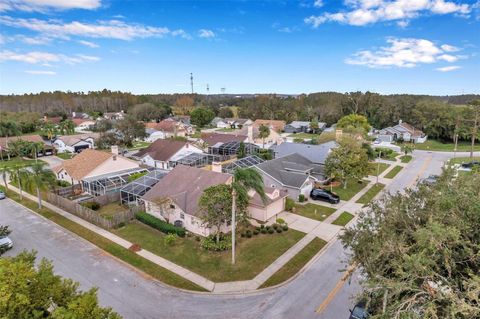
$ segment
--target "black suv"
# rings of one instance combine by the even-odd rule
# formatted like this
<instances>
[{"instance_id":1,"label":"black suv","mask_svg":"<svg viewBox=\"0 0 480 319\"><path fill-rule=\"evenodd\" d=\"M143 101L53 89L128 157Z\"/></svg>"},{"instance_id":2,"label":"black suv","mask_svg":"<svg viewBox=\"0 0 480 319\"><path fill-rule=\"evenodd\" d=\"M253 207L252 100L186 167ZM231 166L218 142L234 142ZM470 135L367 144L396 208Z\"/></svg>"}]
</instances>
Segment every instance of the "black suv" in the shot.
<instances>
[{"instance_id":1,"label":"black suv","mask_svg":"<svg viewBox=\"0 0 480 319\"><path fill-rule=\"evenodd\" d=\"M366 309L365 303L364 302L360 302L356 304L353 309L350 310L351 315L350 313L349 319L365 319L369 318L369 315Z\"/></svg>"},{"instance_id":2,"label":"black suv","mask_svg":"<svg viewBox=\"0 0 480 319\"><path fill-rule=\"evenodd\" d=\"M328 202L332 204L337 204L341 201L340 200L339 196L327 190L322 189L318 188L319 189L313 189L310 194L310 197L314 200L319 200Z\"/></svg>"},{"instance_id":3,"label":"black suv","mask_svg":"<svg viewBox=\"0 0 480 319\"><path fill-rule=\"evenodd\" d=\"M462 168L467 169L471 169L476 166L480 166L480 161L479 161L473 160L475 161L471 161L466 163L462 163L461 166Z\"/></svg>"}]
</instances>

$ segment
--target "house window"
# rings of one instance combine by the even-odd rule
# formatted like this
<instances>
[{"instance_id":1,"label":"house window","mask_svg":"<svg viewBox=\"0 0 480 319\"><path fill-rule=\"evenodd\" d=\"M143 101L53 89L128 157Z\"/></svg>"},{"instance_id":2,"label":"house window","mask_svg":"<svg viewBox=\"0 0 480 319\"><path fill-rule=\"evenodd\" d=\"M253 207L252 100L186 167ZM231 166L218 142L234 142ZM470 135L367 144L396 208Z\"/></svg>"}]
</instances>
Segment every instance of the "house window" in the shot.
<instances>
[{"instance_id":1,"label":"house window","mask_svg":"<svg viewBox=\"0 0 480 319\"><path fill-rule=\"evenodd\" d=\"M180 219L184 220L185 218L184 214L182 213L180 213Z\"/></svg>"},{"instance_id":2,"label":"house window","mask_svg":"<svg viewBox=\"0 0 480 319\"><path fill-rule=\"evenodd\" d=\"M171 204L170 203L170 208L173 209L175 209L175 205Z\"/></svg>"},{"instance_id":3,"label":"house window","mask_svg":"<svg viewBox=\"0 0 480 319\"><path fill-rule=\"evenodd\" d=\"M271 184L271 187L274 188L275 188L275 184Z\"/></svg>"}]
</instances>

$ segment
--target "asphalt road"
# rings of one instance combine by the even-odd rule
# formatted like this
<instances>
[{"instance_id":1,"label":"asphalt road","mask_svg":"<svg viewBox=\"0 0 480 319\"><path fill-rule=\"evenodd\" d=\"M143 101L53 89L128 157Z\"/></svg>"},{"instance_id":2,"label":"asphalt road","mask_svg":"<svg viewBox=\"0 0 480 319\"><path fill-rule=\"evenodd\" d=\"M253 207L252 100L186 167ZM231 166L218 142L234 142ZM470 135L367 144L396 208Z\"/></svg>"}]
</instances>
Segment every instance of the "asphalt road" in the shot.
<instances>
[{"instance_id":1,"label":"asphalt road","mask_svg":"<svg viewBox=\"0 0 480 319\"><path fill-rule=\"evenodd\" d=\"M275 318L311 318L334 319L348 318L349 313L348 308L354 304L353 296L360 290L357 274L353 275L351 282L341 281L344 274L346 255L340 242L334 242L308 269L287 285L279 288L243 295L216 295L183 292L166 286L141 274L125 264L111 257L96 247L53 223L38 216L14 202L8 199L0 202L0 223L9 225L13 231L11 236L15 246L7 255L14 255L24 249L36 249L39 257L45 257L53 261L57 273L80 282L82 289L99 287L99 298L102 305L112 307L125 318ZM414 159L407 169L403 170L389 186L388 191L395 192L415 185L415 181L431 174L439 174L444 161L453 156L452 153L433 153L416 151ZM457 156L469 156L465 153Z\"/></svg>"}]
</instances>

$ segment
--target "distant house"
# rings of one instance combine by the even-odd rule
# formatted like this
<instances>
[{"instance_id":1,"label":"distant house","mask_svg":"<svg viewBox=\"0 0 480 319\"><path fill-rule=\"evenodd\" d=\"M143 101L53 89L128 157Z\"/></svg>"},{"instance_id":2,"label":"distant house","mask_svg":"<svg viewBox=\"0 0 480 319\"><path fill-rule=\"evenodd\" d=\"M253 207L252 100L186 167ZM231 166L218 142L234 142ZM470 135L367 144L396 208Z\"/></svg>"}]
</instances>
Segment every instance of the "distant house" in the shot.
<instances>
[{"instance_id":1,"label":"distant house","mask_svg":"<svg viewBox=\"0 0 480 319\"><path fill-rule=\"evenodd\" d=\"M186 125L180 122L170 119L165 119L158 123L154 122L145 123L145 127L148 128L154 129L163 133L163 137L159 137L164 139L174 137L185 137L187 134Z\"/></svg>"},{"instance_id":2,"label":"distant house","mask_svg":"<svg viewBox=\"0 0 480 319\"><path fill-rule=\"evenodd\" d=\"M225 118L224 121L228 126L230 128L236 129L240 129L245 126L248 126L253 124L253 121L249 119L235 118Z\"/></svg>"},{"instance_id":3,"label":"distant house","mask_svg":"<svg viewBox=\"0 0 480 319\"><path fill-rule=\"evenodd\" d=\"M215 117L210 123L211 126L219 128L217 127L219 126L217 126L219 122L223 122L223 119L219 117Z\"/></svg>"},{"instance_id":4,"label":"distant house","mask_svg":"<svg viewBox=\"0 0 480 319\"><path fill-rule=\"evenodd\" d=\"M115 121L116 120L121 120L125 118L125 114L123 110L119 111L121 112L108 112L103 114L103 118L109 120Z\"/></svg>"},{"instance_id":5,"label":"distant house","mask_svg":"<svg viewBox=\"0 0 480 319\"><path fill-rule=\"evenodd\" d=\"M254 167L262 174L266 186L286 191L288 195L291 199L297 200L300 194L308 197L316 182L323 182L327 179L324 174L324 170L322 165L316 164L300 154L295 153L261 163Z\"/></svg>"},{"instance_id":6,"label":"distant house","mask_svg":"<svg viewBox=\"0 0 480 319\"><path fill-rule=\"evenodd\" d=\"M272 147L274 158L279 158L284 157L291 154L296 153L306 158L315 164L324 165L326 159L330 153L332 149L338 147L338 144L334 141L323 143L324 144L315 145L299 143L283 143Z\"/></svg>"},{"instance_id":7,"label":"distant house","mask_svg":"<svg viewBox=\"0 0 480 319\"><path fill-rule=\"evenodd\" d=\"M144 139L144 141L149 142L153 142L157 140L158 139L165 139L165 133L152 128L146 128L145 130L146 136Z\"/></svg>"},{"instance_id":8,"label":"distant house","mask_svg":"<svg viewBox=\"0 0 480 319\"><path fill-rule=\"evenodd\" d=\"M173 116L172 119L176 121L180 122L186 125L191 125L191 117L189 116L184 116L176 115L178 116Z\"/></svg>"},{"instance_id":9,"label":"distant house","mask_svg":"<svg viewBox=\"0 0 480 319\"><path fill-rule=\"evenodd\" d=\"M93 195L102 195L109 192L118 191L121 187L127 183L127 177L132 174L147 170L140 168L138 163L122 156L118 155L118 147L113 146L112 152L108 152L91 149L86 149L71 159L63 161L62 164L54 168L54 172L56 173L57 179L66 181L72 184L81 184L84 191ZM116 182L108 183L108 179Z\"/></svg>"},{"instance_id":10,"label":"distant house","mask_svg":"<svg viewBox=\"0 0 480 319\"><path fill-rule=\"evenodd\" d=\"M263 125L267 126L278 133L280 133L284 130L286 123L285 121L279 120L270 120L258 119L254 121L253 125L257 127L261 126L259 125Z\"/></svg>"},{"instance_id":11,"label":"distant house","mask_svg":"<svg viewBox=\"0 0 480 319\"><path fill-rule=\"evenodd\" d=\"M204 153L201 149L187 142L170 139L158 139L146 148L141 150L135 154L135 157L139 158L142 163L151 167L169 170L173 168L172 163L179 159L184 157L189 154L194 153Z\"/></svg>"},{"instance_id":12,"label":"distant house","mask_svg":"<svg viewBox=\"0 0 480 319\"><path fill-rule=\"evenodd\" d=\"M231 184L233 175L191 167L180 165L172 170L169 174L165 176L151 189L141 198L145 202L146 212L154 216L170 223L180 225L190 232L203 236L207 236L214 233L217 229L212 229L206 226L201 219L203 212L200 208L198 202L204 191L209 187L221 184ZM265 190L267 197L264 203L258 194L253 191L249 192L250 201L247 209L250 217L264 222L274 217L285 209L286 192L280 190L267 187ZM219 231L226 232L230 231L230 225L224 224Z\"/></svg>"},{"instance_id":13,"label":"distant house","mask_svg":"<svg viewBox=\"0 0 480 319\"><path fill-rule=\"evenodd\" d=\"M71 118L74 119L90 119L90 117L87 113L81 112L72 112L71 114Z\"/></svg>"},{"instance_id":14,"label":"distant house","mask_svg":"<svg viewBox=\"0 0 480 319\"><path fill-rule=\"evenodd\" d=\"M408 141L406 142L412 141L415 143L424 143L427 139L427 135L422 131L407 123L403 122L400 119L398 124L392 127L388 127L383 129L378 132L377 137L380 141L387 142L393 142L399 140Z\"/></svg>"},{"instance_id":15,"label":"distant house","mask_svg":"<svg viewBox=\"0 0 480 319\"><path fill-rule=\"evenodd\" d=\"M312 122L304 121L292 121L292 122L286 125L284 129L285 133L313 133L313 131L309 124ZM326 123L320 122L318 124L318 131L323 131L326 127Z\"/></svg>"},{"instance_id":16,"label":"distant house","mask_svg":"<svg viewBox=\"0 0 480 319\"><path fill-rule=\"evenodd\" d=\"M49 117L46 115L45 115L42 120L45 123L55 124L55 125L60 123L63 119L62 117Z\"/></svg>"},{"instance_id":17,"label":"distant house","mask_svg":"<svg viewBox=\"0 0 480 319\"><path fill-rule=\"evenodd\" d=\"M46 143L40 135L21 135L23 136L0 137L0 155L2 158L8 154L9 150L9 144L16 141L22 140L22 141L38 143L43 146L37 150L37 156L41 156L52 155L54 152L54 148L50 145Z\"/></svg>"},{"instance_id":18,"label":"distant house","mask_svg":"<svg viewBox=\"0 0 480 319\"><path fill-rule=\"evenodd\" d=\"M268 123L258 125L256 122L251 125L244 127L238 131L239 134L243 134L247 135L247 140L249 143L253 143L261 146L267 148L275 144L280 144L284 142L284 138L281 135L281 131L277 131L282 125L269 125ZM260 126L262 125L266 126L270 128L269 135L265 138L260 138Z\"/></svg>"},{"instance_id":19,"label":"distant house","mask_svg":"<svg viewBox=\"0 0 480 319\"><path fill-rule=\"evenodd\" d=\"M201 139L207 146L211 147L221 143L221 144L231 142L247 142L248 137L247 136L247 135L240 134L214 133L209 133L205 134L202 134Z\"/></svg>"},{"instance_id":20,"label":"distant house","mask_svg":"<svg viewBox=\"0 0 480 319\"><path fill-rule=\"evenodd\" d=\"M75 131L80 132L89 131L95 126L96 122L96 121L86 118L72 118L72 121L75 125Z\"/></svg>"},{"instance_id":21,"label":"distant house","mask_svg":"<svg viewBox=\"0 0 480 319\"><path fill-rule=\"evenodd\" d=\"M81 134L60 136L55 138L52 145L56 148L58 153L70 152L71 153L76 153L80 152L85 149L90 148L95 148L95 140L99 138L99 133L87 133L85 134Z\"/></svg>"}]
</instances>

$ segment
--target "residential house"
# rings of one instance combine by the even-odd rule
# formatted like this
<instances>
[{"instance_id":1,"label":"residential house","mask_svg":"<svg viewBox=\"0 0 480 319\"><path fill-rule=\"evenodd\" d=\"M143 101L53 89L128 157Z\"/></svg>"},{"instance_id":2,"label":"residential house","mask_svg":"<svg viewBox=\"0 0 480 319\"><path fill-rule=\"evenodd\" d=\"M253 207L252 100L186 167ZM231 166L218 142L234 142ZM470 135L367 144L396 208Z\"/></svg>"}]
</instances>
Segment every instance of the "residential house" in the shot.
<instances>
[{"instance_id":1,"label":"residential house","mask_svg":"<svg viewBox=\"0 0 480 319\"><path fill-rule=\"evenodd\" d=\"M75 126L75 131L80 132L90 131L92 128L96 123L96 121L86 118L73 118L71 119Z\"/></svg>"},{"instance_id":2,"label":"residential house","mask_svg":"<svg viewBox=\"0 0 480 319\"><path fill-rule=\"evenodd\" d=\"M398 124L392 127L388 127L381 130L377 133L377 139L384 142L392 142L400 140L407 141L407 142L412 141L415 143L423 143L427 140L427 136L424 132L417 128L400 120Z\"/></svg>"},{"instance_id":3,"label":"residential house","mask_svg":"<svg viewBox=\"0 0 480 319\"><path fill-rule=\"evenodd\" d=\"M81 134L60 136L55 138L52 144L57 150L58 153L62 153L66 152L73 153L78 153L85 149L90 148L95 148L95 140L99 138L99 133L87 133L85 134Z\"/></svg>"},{"instance_id":4,"label":"residential house","mask_svg":"<svg viewBox=\"0 0 480 319\"><path fill-rule=\"evenodd\" d=\"M214 127L220 128L222 128L218 126L218 123L222 122L225 120L219 117L215 117L210 123L210 125Z\"/></svg>"},{"instance_id":5,"label":"residential house","mask_svg":"<svg viewBox=\"0 0 480 319\"><path fill-rule=\"evenodd\" d=\"M145 171L147 169L141 168L139 164L118 154L118 146L112 146L112 152L101 151L88 148L75 156L71 159L63 161L62 164L54 168L54 172L56 173L57 179L66 181L72 184L81 184L84 191L93 195L102 195L111 192L118 191L123 186L128 183L128 176L140 172Z\"/></svg>"},{"instance_id":6,"label":"residential house","mask_svg":"<svg viewBox=\"0 0 480 319\"><path fill-rule=\"evenodd\" d=\"M178 126L183 128L185 130L186 134L186 135L190 135L194 133L195 131L194 126L190 124L190 117L188 116L177 116L169 118L168 118L163 121L171 121L176 122Z\"/></svg>"},{"instance_id":7,"label":"residential house","mask_svg":"<svg viewBox=\"0 0 480 319\"><path fill-rule=\"evenodd\" d=\"M335 141L332 141L317 145L298 143L283 143L272 147L274 158L280 158L295 153L299 154L304 157L311 161L312 163L320 165L324 165L326 159L330 153L332 149L338 147L338 145Z\"/></svg>"},{"instance_id":8,"label":"residential house","mask_svg":"<svg viewBox=\"0 0 480 319\"><path fill-rule=\"evenodd\" d=\"M16 141L20 140L28 142L38 143L42 145L37 151L37 156L41 156L52 155L54 152L54 148L50 145L46 143L40 135L21 135L23 136L0 137L0 157L8 155L9 149L9 144Z\"/></svg>"},{"instance_id":9,"label":"residential house","mask_svg":"<svg viewBox=\"0 0 480 319\"><path fill-rule=\"evenodd\" d=\"M191 125L191 118L190 116L186 116L176 115L178 116L173 116L172 119L174 119L174 120L182 123L186 125Z\"/></svg>"},{"instance_id":10,"label":"residential house","mask_svg":"<svg viewBox=\"0 0 480 319\"><path fill-rule=\"evenodd\" d=\"M254 121L253 125L254 125L258 127L261 125L263 125L267 126L273 130L279 133L280 133L285 130L284 129L286 124L286 122L282 120L270 120L258 119Z\"/></svg>"},{"instance_id":11,"label":"residential house","mask_svg":"<svg viewBox=\"0 0 480 319\"><path fill-rule=\"evenodd\" d=\"M209 187L221 184L231 184L232 180L232 175L214 171L209 171L197 168L187 166L179 165L172 170L169 174L165 176L151 189L146 194L142 196L142 200L145 202L146 212L158 218L173 224L180 225L190 232L203 236L208 236L216 232L216 229L209 228L203 222L201 217L203 213L199 206L199 200L205 190ZM267 188L265 190L267 197L264 203L259 195L253 191L248 192L250 199L248 209L250 217L264 222L274 217L285 209L286 192L277 189ZM230 225L224 224L220 230L225 233L230 231Z\"/></svg>"},{"instance_id":12,"label":"residential house","mask_svg":"<svg viewBox=\"0 0 480 319\"><path fill-rule=\"evenodd\" d=\"M275 124L263 123L259 125L256 120L252 125L247 126L238 131L239 134L243 134L247 135L247 141L250 143L256 144L264 148L268 148L276 144L280 144L284 142L284 138L281 136L281 132L280 128L281 126L283 131L283 127L279 124L273 123ZM269 127L269 134L267 137L263 138L260 137L260 126L263 125Z\"/></svg>"},{"instance_id":13,"label":"residential house","mask_svg":"<svg viewBox=\"0 0 480 319\"><path fill-rule=\"evenodd\" d=\"M134 155L138 157L143 164L153 167L163 169L173 169L173 162L192 153L204 153L201 149L196 146L184 141L179 141L171 139L158 139L146 148L141 150Z\"/></svg>"},{"instance_id":14,"label":"residential house","mask_svg":"<svg viewBox=\"0 0 480 319\"><path fill-rule=\"evenodd\" d=\"M322 165L316 164L300 154L295 153L288 155L258 164L255 167L262 175L266 186L286 191L288 195L291 199L297 200L300 194L308 197L316 182L323 182L327 179L324 174L324 170Z\"/></svg>"},{"instance_id":15,"label":"residential house","mask_svg":"<svg viewBox=\"0 0 480 319\"><path fill-rule=\"evenodd\" d=\"M121 112L108 112L103 114L103 118L109 120L113 121L120 120L124 119L126 114L125 114L123 110L119 111Z\"/></svg>"},{"instance_id":16,"label":"residential house","mask_svg":"<svg viewBox=\"0 0 480 319\"><path fill-rule=\"evenodd\" d=\"M62 121L63 121L63 118L61 117L49 117L46 115L45 115L42 120L44 123L48 123L52 124L57 125Z\"/></svg>"},{"instance_id":17,"label":"residential house","mask_svg":"<svg viewBox=\"0 0 480 319\"><path fill-rule=\"evenodd\" d=\"M173 137L185 137L187 134L186 126L182 123L169 119L165 119L158 123L154 122L145 123L145 127L148 128L154 129L163 133L161 138L165 139Z\"/></svg>"},{"instance_id":18,"label":"residential house","mask_svg":"<svg viewBox=\"0 0 480 319\"><path fill-rule=\"evenodd\" d=\"M75 112L75 111L71 113L71 118L74 119L90 119L90 117L87 113L81 112Z\"/></svg>"},{"instance_id":19,"label":"residential house","mask_svg":"<svg viewBox=\"0 0 480 319\"><path fill-rule=\"evenodd\" d=\"M207 146L212 147L220 143L222 144L232 142L247 142L249 136L240 134L217 133L205 133L207 134L202 134L201 139L201 141L207 145Z\"/></svg>"},{"instance_id":20,"label":"residential house","mask_svg":"<svg viewBox=\"0 0 480 319\"><path fill-rule=\"evenodd\" d=\"M240 129L242 128L253 124L253 121L249 119L235 118L225 118L224 121L228 126L230 128L236 129Z\"/></svg>"},{"instance_id":21,"label":"residential house","mask_svg":"<svg viewBox=\"0 0 480 319\"><path fill-rule=\"evenodd\" d=\"M153 142L157 140L158 139L164 139L165 137L165 133L152 128L145 128L146 136L144 139L144 141L149 142Z\"/></svg>"},{"instance_id":22,"label":"residential house","mask_svg":"<svg viewBox=\"0 0 480 319\"><path fill-rule=\"evenodd\" d=\"M314 132L310 125L311 122L305 121L292 121L292 122L288 124L284 127L284 131L287 133L315 133L323 130L326 128L326 123L320 122L318 122L318 129Z\"/></svg>"}]
</instances>

